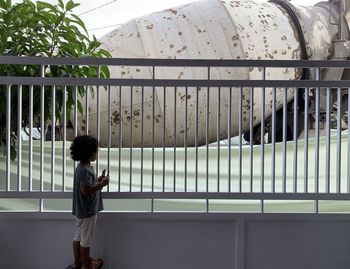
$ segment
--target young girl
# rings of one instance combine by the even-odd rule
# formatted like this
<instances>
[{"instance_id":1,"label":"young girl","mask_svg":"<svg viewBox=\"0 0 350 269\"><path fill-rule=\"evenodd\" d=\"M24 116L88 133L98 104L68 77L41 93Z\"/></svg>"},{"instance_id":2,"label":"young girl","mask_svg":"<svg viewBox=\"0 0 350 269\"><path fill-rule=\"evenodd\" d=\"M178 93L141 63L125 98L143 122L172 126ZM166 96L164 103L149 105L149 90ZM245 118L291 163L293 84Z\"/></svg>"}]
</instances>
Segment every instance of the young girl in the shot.
<instances>
[{"instance_id":1,"label":"young girl","mask_svg":"<svg viewBox=\"0 0 350 269\"><path fill-rule=\"evenodd\" d=\"M93 260L95 259L90 258L90 247L93 233L97 218L97 213L103 209L103 204L101 194L101 189L105 186L109 184L109 174L105 175L105 169L99 178L96 178L95 172L91 164L96 158L98 150L98 143L95 138L87 135L75 137L70 149L72 159L79 162L75 170L74 176L73 199L73 208L72 212L75 217L76 223L76 233L73 241L74 263L66 268L69 269L97 269L102 268L104 262L100 259Z\"/></svg>"}]
</instances>

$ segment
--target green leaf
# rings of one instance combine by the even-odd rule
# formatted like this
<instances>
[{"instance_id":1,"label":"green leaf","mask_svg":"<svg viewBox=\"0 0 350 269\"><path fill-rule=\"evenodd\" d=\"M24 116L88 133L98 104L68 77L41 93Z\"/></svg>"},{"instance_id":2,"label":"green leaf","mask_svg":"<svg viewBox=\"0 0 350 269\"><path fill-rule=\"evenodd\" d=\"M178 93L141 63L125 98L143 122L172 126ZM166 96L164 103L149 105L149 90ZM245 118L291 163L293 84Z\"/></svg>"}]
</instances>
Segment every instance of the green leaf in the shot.
<instances>
[{"instance_id":1,"label":"green leaf","mask_svg":"<svg viewBox=\"0 0 350 269\"><path fill-rule=\"evenodd\" d=\"M65 14L63 13L61 13L60 16L59 16L55 19L54 24L56 27L62 22L65 16Z\"/></svg>"},{"instance_id":2,"label":"green leaf","mask_svg":"<svg viewBox=\"0 0 350 269\"><path fill-rule=\"evenodd\" d=\"M71 0L67 2L66 7L66 11L70 11L76 7L80 5L81 4L75 3Z\"/></svg>"},{"instance_id":3,"label":"green leaf","mask_svg":"<svg viewBox=\"0 0 350 269\"><path fill-rule=\"evenodd\" d=\"M49 9L54 12L58 11L56 10L58 9L54 6L46 2L38 1L37 2L36 1L38 10Z\"/></svg>"},{"instance_id":4,"label":"green leaf","mask_svg":"<svg viewBox=\"0 0 350 269\"><path fill-rule=\"evenodd\" d=\"M0 7L6 10L11 6L6 3L8 2L4 0L0 0Z\"/></svg>"},{"instance_id":5,"label":"green leaf","mask_svg":"<svg viewBox=\"0 0 350 269\"><path fill-rule=\"evenodd\" d=\"M64 9L64 4L62 0L58 0L58 6L62 9Z\"/></svg>"},{"instance_id":6,"label":"green leaf","mask_svg":"<svg viewBox=\"0 0 350 269\"><path fill-rule=\"evenodd\" d=\"M76 23L83 28L86 34L88 33L88 32L84 23L77 15L73 14L71 16L77 21L72 21Z\"/></svg>"}]
</instances>

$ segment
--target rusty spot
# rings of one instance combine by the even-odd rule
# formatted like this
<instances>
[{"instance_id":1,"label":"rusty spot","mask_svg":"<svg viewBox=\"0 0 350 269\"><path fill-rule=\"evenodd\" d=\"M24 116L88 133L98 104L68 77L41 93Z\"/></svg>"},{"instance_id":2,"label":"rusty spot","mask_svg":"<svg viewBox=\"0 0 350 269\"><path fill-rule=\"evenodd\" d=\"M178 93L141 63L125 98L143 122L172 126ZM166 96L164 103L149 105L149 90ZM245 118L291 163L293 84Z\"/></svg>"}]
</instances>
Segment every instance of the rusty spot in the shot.
<instances>
[{"instance_id":1,"label":"rusty spot","mask_svg":"<svg viewBox=\"0 0 350 269\"><path fill-rule=\"evenodd\" d=\"M140 72L140 69L136 68L136 72Z\"/></svg>"},{"instance_id":2,"label":"rusty spot","mask_svg":"<svg viewBox=\"0 0 350 269\"><path fill-rule=\"evenodd\" d=\"M231 40L232 38L232 42L233 41L239 40L239 35L237 34L233 36L232 36Z\"/></svg>"},{"instance_id":3,"label":"rusty spot","mask_svg":"<svg viewBox=\"0 0 350 269\"><path fill-rule=\"evenodd\" d=\"M170 46L170 48L174 48L174 44L170 44L169 48Z\"/></svg>"},{"instance_id":4,"label":"rusty spot","mask_svg":"<svg viewBox=\"0 0 350 269\"><path fill-rule=\"evenodd\" d=\"M183 34L180 30L178 33L179 37L180 36Z\"/></svg>"},{"instance_id":5,"label":"rusty spot","mask_svg":"<svg viewBox=\"0 0 350 269\"><path fill-rule=\"evenodd\" d=\"M152 28L153 30L154 25L152 24L147 26L146 27L146 28L151 30Z\"/></svg>"},{"instance_id":6,"label":"rusty spot","mask_svg":"<svg viewBox=\"0 0 350 269\"><path fill-rule=\"evenodd\" d=\"M113 124L114 121L115 124L119 124L120 120L120 114L116 111L115 110L112 114L111 120Z\"/></svg>"},{"instance_id":7,"label":"rusty spot","mask_svg":"<svg viewBox=\"0 0 350 269\"><path fill-rule=\"evenodd\" d=\"M287 40L287 37L286 36L282 36L281 39L282 41Z\"/></svg>"},{"instance_id":8,"label":"rusty spot","mask_svg":"<svg viewBox=\"0 0 350 269\"><path fill-rule=\"evenodd\" d=\"M136 110L133 112L134 116L139 116L140 114L138 110Z\"/></svg>"},{"instance_id":9,"label":"rusty spot","mask_svg":"<svg viewBox=\"0 0 350 269\"><path fill-rule=\"evenodd\" d=\"M176 10L172 9L168 9L164 11L169 12L171 12L172 14L176 14L179 12Z\"/></svg>"},{"instance_id":10,"label":"rusty spot","mask_svg":"<svg viewBox=\"0 0 350 269\"><path fill-rule=\"evenodd\" d=\"M150 120L151 117L149 116L151 115L147 115L146 119Z\"/></svg>"}]
</instances>

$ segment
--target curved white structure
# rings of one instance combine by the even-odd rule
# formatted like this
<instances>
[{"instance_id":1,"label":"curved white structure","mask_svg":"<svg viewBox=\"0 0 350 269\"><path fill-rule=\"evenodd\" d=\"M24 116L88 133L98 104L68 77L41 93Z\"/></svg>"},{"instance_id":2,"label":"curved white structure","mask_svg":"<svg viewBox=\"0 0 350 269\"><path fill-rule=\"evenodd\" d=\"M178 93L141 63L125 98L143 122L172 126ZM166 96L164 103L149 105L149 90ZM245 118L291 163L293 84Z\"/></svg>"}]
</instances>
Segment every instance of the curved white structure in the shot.
<instances>
[{"instance_id":1,"label":"curved white structure","mask_svg":"<svg viewBox=\"0 0 350 269\"><path fill-rule=\"evenodd\" d=\"M278 4L244 0L236 1L204 0L134 19L116 29L101 39L104 48L111 52L112 56L118 58L210 59L300 59L302 46L294 23L287 12ZM302 25L309 59L327 59L332 55L333 41L337 33L337 27L329 23L329 8L324 5L309 7L296 7L298 18ZM130 124L133 124L133 146L141 146L141 88L134 88L132 111L130 104L130 90L124 89L122 93L122 115L119 115L119 88L114 88L111 93L112 103L112 146L118 146L118 136L119 124L122 123L123 146L130 146ZM166 145L173 145L174 125L174 89L166 89L166 111L164 111L164 88L156 88L155 93L155 146L163 146L163 116L166 120ZM211 70L211 79L262 79L262 70L243 68L221 68ZM156 68L156 78L201 79L206 78L208 70L201 68ZM152 146L152 89L146 87L144 99L144 146ZM130 78L152 78L152 70L138 67L110 67L111 77ZM189 147L195 143L195 88L189 88L187 98L188 103L187 134ZM209 142L217 141L216 125L217 113L217 90L210 89L209 118ZM206 137L205 131L207 90L203 88L199 93L199 144L204 144ZM221 88L221 107L220 138L228 138L228 88ZM278 69L268 69L266 75L267 79L300 79L302 71L288 68ZM231 137L238 133L238 110L239 90L233 89ZM243 89L243 131L249 130L250 89ZM184 144L184 115L176 119L176 143L179 147ZM178 88L176 93L177 103L176 114L185 115L185 88ZM254 126L261 121L260 110L261 91L254 91ZM108 96L106 91L101 90L101 119L107 119ZM271 89L266 89L266 117L271 115L272 96ZM96 121L96 99L92 98L89 105L90 120ZM283 91L277 91L277 108L282 107ZM107 145L107 131L101 131L101 146ZM101 120L101 130L107 130L109 121ZM97 134L96 126L90 125L91 134ZM292 99L293 92L289 91L288 100Z\"/></svg>"}]
</instances>

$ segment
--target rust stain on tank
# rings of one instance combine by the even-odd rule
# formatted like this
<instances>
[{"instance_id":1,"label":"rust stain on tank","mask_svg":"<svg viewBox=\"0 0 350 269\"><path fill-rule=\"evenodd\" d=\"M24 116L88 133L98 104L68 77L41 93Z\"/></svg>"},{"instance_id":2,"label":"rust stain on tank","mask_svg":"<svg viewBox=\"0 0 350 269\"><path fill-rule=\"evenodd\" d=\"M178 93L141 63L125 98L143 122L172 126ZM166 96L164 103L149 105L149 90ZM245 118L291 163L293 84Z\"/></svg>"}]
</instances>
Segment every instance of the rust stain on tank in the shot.
<instances>
[{"instance_id":1,"label":"rust stain on tank","mask_svg":"<svg viewBox=\"0 0 350 269\"><path fill-rule=\"evenodd\" d=\"M169 12L176 15L178 12L177 10L172 9L168 9L163 11Z\"/></svg>"},{"instance_id":2,"label":"rust stain on tank","mask_svg":"<svg viewBox=\"0 0 350 269\"><path fill-rule=\"evenodd\" d=\"M120 122L120 116L119 112L115 111L112 113L112 115L111 119L112 123L119 124Z\"/></svg>"},{"instance_id":3,"label":"rust stain on tank","mask_svg":"<svg viewBox=\"0 0 350 269\"><path fill-rule=\"evenodd\" d=\"M178 79L182 79L181 78L184 74L185 73L181 71L178 75Z\"/></svg>"}]
</instances>

